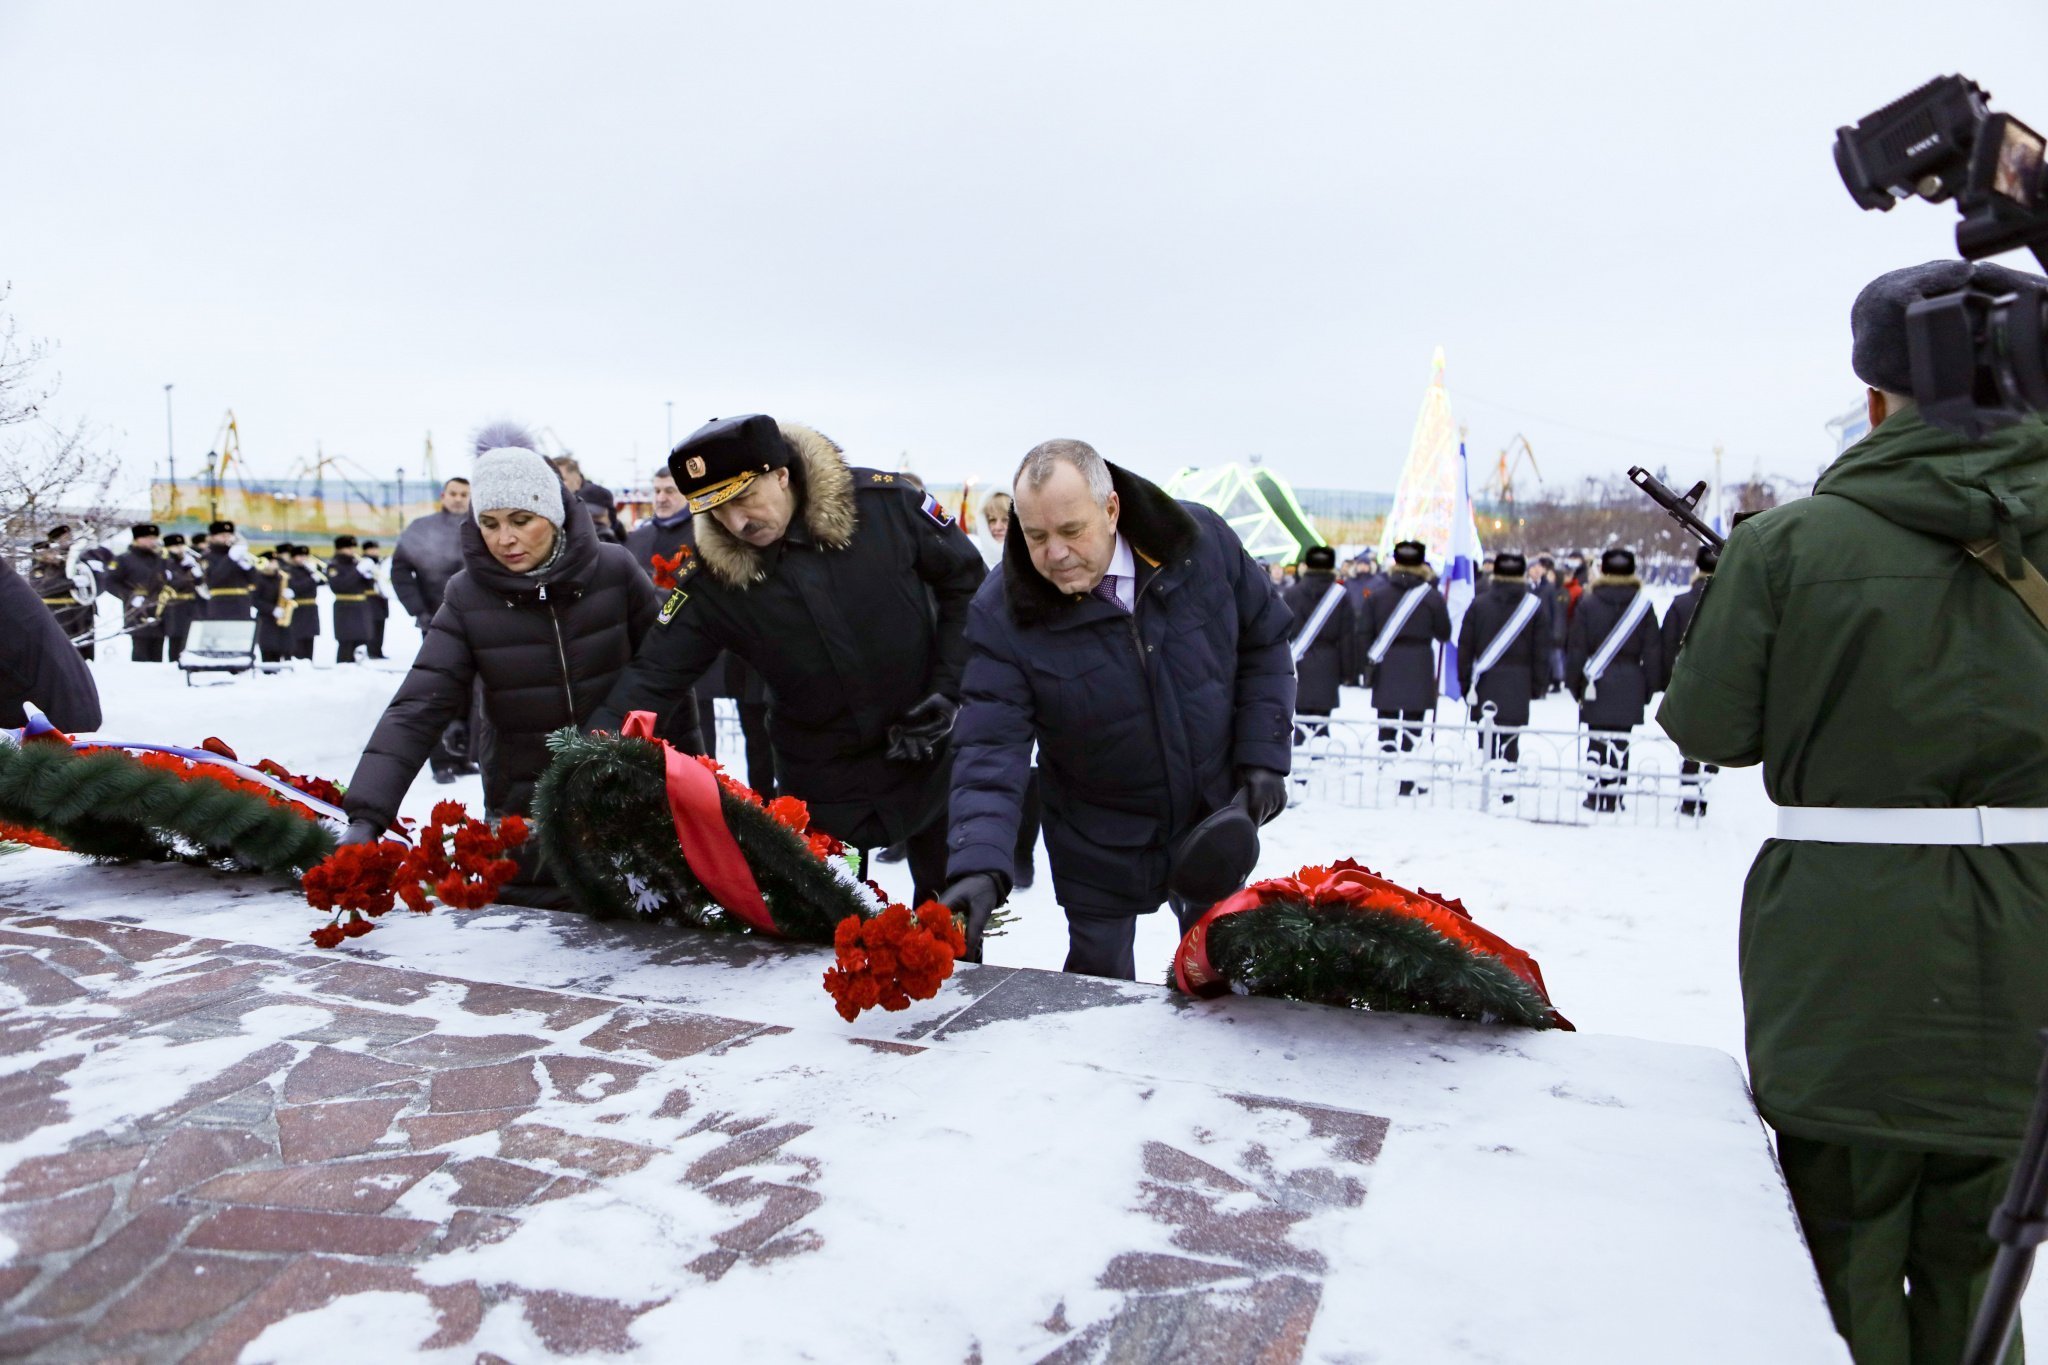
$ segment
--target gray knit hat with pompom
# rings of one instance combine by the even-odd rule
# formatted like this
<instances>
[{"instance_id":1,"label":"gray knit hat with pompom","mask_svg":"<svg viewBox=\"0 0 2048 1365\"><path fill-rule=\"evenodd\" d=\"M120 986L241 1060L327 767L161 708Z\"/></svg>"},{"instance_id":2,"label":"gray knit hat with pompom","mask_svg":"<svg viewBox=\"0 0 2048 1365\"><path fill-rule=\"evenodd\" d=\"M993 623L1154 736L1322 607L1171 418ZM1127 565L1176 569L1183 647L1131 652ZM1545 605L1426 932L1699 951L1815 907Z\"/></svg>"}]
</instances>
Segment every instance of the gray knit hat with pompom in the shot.
<instances>
[{"instance_id":1,"label":"gray knit hat with pompom","mask_svg":"<svg viewBox=\"0 0 2048 1365\"><path fill-rule=\"evenodd\" d=\"M560 527L565 519L564 492L559 475L535 449L532 435L514 423L500 422L485 426L474 438L476 458L470 480L472 515L479 518L486 512L527 510Z\"/></svg>"}]
</instances>

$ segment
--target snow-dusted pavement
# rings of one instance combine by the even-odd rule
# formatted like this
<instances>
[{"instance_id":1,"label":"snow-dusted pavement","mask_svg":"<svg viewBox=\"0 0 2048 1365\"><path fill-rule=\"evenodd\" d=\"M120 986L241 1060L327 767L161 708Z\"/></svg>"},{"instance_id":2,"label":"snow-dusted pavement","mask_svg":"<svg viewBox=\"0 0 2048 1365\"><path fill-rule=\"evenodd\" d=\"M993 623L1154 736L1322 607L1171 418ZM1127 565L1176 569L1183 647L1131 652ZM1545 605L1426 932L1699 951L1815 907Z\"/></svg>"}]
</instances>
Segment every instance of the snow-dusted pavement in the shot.
<instances>
[{"instance_id":1,"label":"snow-dusted pavement","mask_svg":"<svg viewBox=\"0 0 2048 1365\"><path fill-rule=\"evenodd\" d=\"M1158 1179L1138 1151L1147 1141L1188 1155L1187 1143L1201 1144L1176 1124L1218 1135L1203 1159L1245 1188L1256 1187L1242 1153L1257 1145L1296 1164L1371 1187L1361 1206L1335 1204L1304 1215L1306 1244L1345 1274L1327 1274L1312 1329L1300 1337L1309 1359L1364 1360L1634 1360L1652 1358L1624 1344L1657 1342L1653 1358L1836 1360L1757 1127L1744 1110L1736 1066L1686 1048L1645 1050L1626 1038L1705 1046L1741 1056L1740 1003L1735 988L1734 929L1740 885L1771 809L1752 772L1724 772L1711 788L1712 814L1700 830L1612 829L1534 825L1475 812L1396 808L1379 812L1302 805L1266 830L1265 875L1352 855L1396 879L1461 897L1480 921L1529 951L1542 963L1553 997L1583 1032L1577 1035L1515 1036L1529 1066L1557 1071L1550 1102L1518 1105L1503 1098L1491 1112L1452 1102L1438 1113L1428 1098L1440 1087L1392 1082L1374 1030L1408 1023L1337 1015L1337 1033L1356 1051L1342 1066L1328 1055L1329 1038L1317 1033L1324 1060L1302 1064L1303 1048L1249 1048L1205 1025L1201 1044L1179 1036L1176 1018L1141 1009L1070 1011L1062 1027L1001 1051L1000 1059L920 1061L914 1068L901 1055L850 1047L809 965L801 973L694 969L626 946L559 945L531 932L531 919L492 910L463 917L401 918L354 945L386 968L413 967L455 982L549 990L617 1006L622 999L770 1028L739 1049L653 1060L633 1051L633 1067L676 1067L677 1089L710 1088L720 1121L760 1114L769 1125L804 1122L822 1130L849 1108L925 1135L884 1166L901 1173L903 1200L967 1198L984 1210L966 1221L990 1237L1045 1237L1021 1259L1033 1272L1010 1287L961 1279L962 1253L941 1227L890 1223L888 1211L819 1216L833 1237L858 1245L863 1216L896 1236L877 1236L871 1253L897 1279L935 1276L950 1287L887 1323L863 1315L880 1311L875 1303L835 1299L805 1266L836 1263L837 1257L759 1257L767 1240L745 1251L749 1266L730 1278L759 1288L738 1296L781 1335L749 1337L744 1323L725 1322L713 1338L734 1348L772 1344L813 1351L812 1359L962 1359L977 1341L984 1359L1036 1359L1123 1318L1105 1281L1109 1246L1144 1247L1138 1178ZM650 1232L643 1213L620 1212L616 1244L587 1246L577 1240L586 1219L486 1211L457 1197L458 1163L522 1163L505 1152L503 1132L473 1133L385 1201L390 1217L432 1224L417 1246L363 1265L434 1254L480 1284L516 1284L512 1299L477 1300L471 1332L450 1337L450 1292L445 1286L430 1303L413 1288L381 1289L366 1279L348 1279L363 1294L269 1330L280 1334L244 1358L323 1359L335 1342L365 1344L357 1318L404 1337L466 1351L445 1358L474 1359L477 1349L528 1359L584 1339L548 1336L550 1313L564 1322L582 1315L574 1301L547 1294L583 1295L627 1308L657 1300L678 1304L686 1231L666 1224ZM90 1055L105 1059L110 1086L95 1085L71 1103L69 1125L95 1113L111 1123L131 1122L178 1099L152 1067L159 1057L203 1061L196 1048L294 1048L291 1066L302 1066L325 1024L290 1010L333 1010L338 1004L302 974L316 968L262 956L267 949L295 953L315 917L285 894L240 896L241 886L179 871L90 870L61 855L16 854L0 864L0 890L25 878L38 890L0 895L0 905L52 910L67 923L122 918L201 942L111 972L104 988L118 995L228 970L220 962L265 970L279 979L261 989L293 996L299 1003L243 1004L240 1042L187 1038L173 1030L139 1050L120 1046ZM345 779L402 666L327 669L188 688L169 670L106 659L96 666L106 702L105 735L183 743L218 734L247 758L272 757L297 770ZM687 1120L657 1111L665 1092L641 1073L632 1100L598 1085L592 1100L568 1093L549 1061L558 1051L585 1074L600 1058L588 1036L608 1026L586 1015L572 1027L523 1015L512 1031L539 1041L508 1074L528 1079L488 1083L536 1087L535 1111L520 1122L598 1136L578 1121L628 1125L632 1141L659 1151L696 1154L707 1143L739 1139L714 1123L692 1136L705 1103ZM1119 1161L1074 1171L1103 1204L1102 1226L1094 1231L1019 1221L1018 1203L1039 1197L1035 1185L1021 1201L1014 1173L1034 1160L1014 1144L1044 1127L1098 1122L1124 1134L1132 1148ZM1285 1124L1288 1131L1252 1132L1229 1094L1275 1095L1331 1111L1384 1117L1393 1124L1370 1172L1346 1169L1343 1148L1318 1135L1312 1121ZM1000 938L990 941L990 966L1057 968L1065 950L1064 922L1052 902L1047 878L1015 900L1018 921ZM336 1105L380 1105L399 1099L398 1119L431 1117L441 1112L430 1064L403 1081L371 1083L321 1096ZM1124 1103L1118 1077L1192 1088L1164 1129L1106 1118ZM427 1012L429 1027L456 1036L491 1034L501 1026L471 1016L498 1012L466 1004L458 989L382 1003ZM1403 1334L1432 1315L1399 1311L1429 1303L1432 1275L1456 1286L1469 1309L1449 1336ZM763 1214L758 1201L793 1198L750 1190L738 1207L727 1207L678 1176L668 1155L639 1169L659 1169L661 1181L694 1190L697 1210L738 1225ZM557 1153L540 1153L514 1185L530 1184L521 1207L580 1187L531 1183L594 1178ZM665 1324L658 1344L636 1323L630 1334L645 1359L679 1359L674 1348L697 1341L681 1313L655 1309L641 1323ZM1140 923L1140 971L1155 981L1163 975L1175 934L1169 916L1155 915ZM1702 1317L1700 1341L1725 1348L1692 1356L1672 1355L1670 1318L1684 1303L1720 1306ZM1268 1286L1271 1275L1233 1272L1231 1303L1284 1315L1293 1300ZM1574 1316L1557 1295L1606 1274L1612 1294L1575 1304L1584 1315L1573 1342L1533 1349ZM1071 1280L1095 1295L1058 1313L1057 1277L1031 1277L1069 1253L1096 1258ZM478 807L475 779L438 788L424 773L409 797L408 814L450 795ZM906 1095L977 1093L992 1073L1009 1081L941 1118L940 1110L898 1103ZM467 1208L463 1236L484 1225L501 1232L503 1219L524 1229L484 1248L443 1247L457 1237L457 1215ZM292 1107L289 1068L260 1084L276 1093L259 1131L283 1134L278 1106ZM54 1131L42 1122L0 1146L0 1173ZM619 1292L595 1292L589 1272L533 1268L581 1261L618 1269ZM1292 1013L1304 1007L1236 1001L1216 1017L1229 1021ZM388 1160L374 1153L409 1150L399 1128L384 1128L352 1160ZM1680 1258L1646 1283L1632 1277L1628 1259L1670 1252ZM323 1293L301 1270L302 1293L269 1287L274 1302L315 1308ZM780 1319L818 1316L839 1331L836 1350ZM1011 1319L1022 1304L1039 1313L1037 1327L1063 1323L1069 1335L1024 1333ZM80 1189L131 1190L132 1168L86 1181ZM1570 711L1556 700L1540 705L1537 724L1569 725ZM1516 1148L1517 1156L1478 1163L1467 1172L1469 1152L1480 1147ZM1069 1117L1066 1091L1092 1096L1104 1110ZM46 1348L54 1360L92 1356L72 1337ZM408 657L414 643L408 625L394 621L392 653ZM1143 1027L1111 1026L1075 1042L1099 1018L1140 1018ZM881 880L899 895L909 890L902 867L881 867ZM706 1057L769 1058L719 1074ZM971 973L921 1011L973 992ZM1134 988L1102 987L1117 1002L1161 997ZM1758 1333L1740 1341L1711 1334L1741 1320ZM969 1054L1003 1029L936 1050ZM99 1008L100 983L78 985L85 1011ZM129 1267L166 1275L162 1249ZM925 1016L890 1016L878 1040ZM1578 1101L1589 1088L1620 1099L1619 1106ZM591 1321L624 1329L611 1309L590 1309ZM0 1058L0 1069L18 1073L35 1055ZM771 1170L766 1181L803 1188L788 1170ZM1221 1206L1236 1214L1257 1207L1250 1194ZM272 1151L258 1165L292 1164L292 1154ZM1604 1227L1603 1200L1628 1216ZM594 1351L625 1344L615 1336L583 1343ZM257 1257L257 1250L208 1250L207 1256ZM1752 1312L1760 1295L1777 1306L1760 1317ZM1344 1256L1371 1270L1352 1280ZM210 1332L224 1330L226 1310L207 1320ZM1 1279L16 1311L26 1299ZM475 1335L474 1322L496 1322L490 1333ZM1584 1335L1603 1321L1615 1335ZM1536 1093L1510 1083L1502 1096ZM382 1007L352 996L347 1008ZM1157 1290L1132 1280L1125 1293ZM632 1195L604 1207L631 1209ZM15 947L51 959L52 949ZM1098 1358L1094 1346L1068 1358ZM505 1059L473 1059L481 1070ZM824 1078L796 1086L791 1075ZM300 1205L301 1211L328 1211L325 1205ZM995 1132L979 1133L992 1114Z\"/></svg>"}]
</instances>

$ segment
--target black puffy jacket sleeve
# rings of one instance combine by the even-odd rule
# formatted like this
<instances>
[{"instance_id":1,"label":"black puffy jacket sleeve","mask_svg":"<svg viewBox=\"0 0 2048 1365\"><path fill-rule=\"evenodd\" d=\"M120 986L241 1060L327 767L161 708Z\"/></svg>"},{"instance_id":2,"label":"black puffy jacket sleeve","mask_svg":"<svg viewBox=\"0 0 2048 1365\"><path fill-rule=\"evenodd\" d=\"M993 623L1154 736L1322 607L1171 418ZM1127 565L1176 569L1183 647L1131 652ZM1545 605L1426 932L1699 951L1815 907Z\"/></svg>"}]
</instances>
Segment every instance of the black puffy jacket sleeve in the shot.
<instances>
[{"instance_id":1,"label":"black puffy jacket sleeve","mask_svg":"<svg viewBox=\"0 0 2048 1365\"><path fill-rule=\"evenodd\" d=\"M366 820L388 829L411 784L450 723L468 710L475 673L474 658L460 612L444 606L435 616L416 659L371 735L346 791L344 807L351 821Z\"/></svg>"},{"instance_id":2,"label":"black puffy jacket sleeve","mask_svg":"<svg viewBox=\"0 0 2048 1365\"><path fill-rule=\"evenodd\" d=\"M95 682L89 666L36 592L10 565L0 562L0 638L0 726L19 727L26 723L25 703L33 703L57 728L69 732L91 732L101 727L102 715Z\"/></svg>"}]
</instances>

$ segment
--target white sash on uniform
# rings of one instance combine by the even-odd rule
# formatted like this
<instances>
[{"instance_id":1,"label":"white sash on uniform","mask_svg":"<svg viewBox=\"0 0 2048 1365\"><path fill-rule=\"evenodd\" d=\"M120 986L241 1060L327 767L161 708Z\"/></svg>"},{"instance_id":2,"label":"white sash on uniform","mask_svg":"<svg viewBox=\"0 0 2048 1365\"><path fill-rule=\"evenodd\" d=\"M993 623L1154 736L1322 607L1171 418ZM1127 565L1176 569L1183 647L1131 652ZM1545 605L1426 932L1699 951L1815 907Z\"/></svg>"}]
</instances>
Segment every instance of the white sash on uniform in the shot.
<instances>
[{"instance_id":1,"label":"white sash on uniform","mask_svg":"<svg viewBox=\"0 0 2048 1365\"><path fill-rule=\"evenodd\" d=\"M1466 701L1468 705L1477 705L1477 690L1482 677L1496 665L1501 657L1528 625L1542 605L1541 596L1529 591L1474 664Z\"/></svg>"},{"instance_id":2,"label":"white sash on uniform","mask_svg":"<svg viewBox=\"0 0 2048 1365\"><path fill-rule=\"evenodd\" d=\"M1333 583L1320 600L1305 626L1290 646L1290 654L1296 665L1303 658L1345 594L1345 588L1340 584Z\"/></svg>"},{"instance_id":3,"label":"white sash on uniform","mask_svg":"<svg viewBox=\"0 0 2048 1365\"><path fill-rule=\"evenodd\" d=\"M1369 661L1376 666L1382 662L1394 642L1429 590L1426 582L1407 591L1396 606L1368 652Z\"/></svg>"},{"instance_id":4,"label":"white sash on uniform","mask_svg":"<svg viewBox=\"0 0 2048 1365\"><path fill-rule=\"evenodd\" d=\"M1595 700L1597 695L1596 685L1651 608L1645 592L1639 587L1620 618L1585 666L1584 700Z\"/></svg>"}]
</instances>

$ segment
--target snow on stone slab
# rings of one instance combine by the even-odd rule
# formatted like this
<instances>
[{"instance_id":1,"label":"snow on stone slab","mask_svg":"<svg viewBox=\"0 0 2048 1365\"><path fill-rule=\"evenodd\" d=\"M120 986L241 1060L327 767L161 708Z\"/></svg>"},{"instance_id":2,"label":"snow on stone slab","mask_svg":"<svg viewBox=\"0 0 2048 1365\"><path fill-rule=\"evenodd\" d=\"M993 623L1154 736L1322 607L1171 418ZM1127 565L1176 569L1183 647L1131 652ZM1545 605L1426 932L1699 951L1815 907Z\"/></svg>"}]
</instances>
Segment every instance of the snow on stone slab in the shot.
<instances>
[{"instance_id":1,"label":"snow on stone slab","mask_svg":"<svg viewBox=\"0 0 2048 1365\"><path fill-rule=\"evenodd\" d=\"M1591 1034L1542 1033L1242 998L1195 1003L1161 988L1001 967L968 968L913 1010L840 1021L820 984L828 951L517 909L395 917L342 952L309 951L304 902L259 881L176 868L97 868L61 854L25 853L0 866L0 954L28 957L76 986L14 1011L41 1034L21 1055L54 1062L37 1121L0 1142L0 1172L42 1172L22 1215L144 1181L165 1155L53 1194L47 1163L233 1131L238 1145L193 1186L157 1178L179 1209L184 1247L110 1302L47 1320L127 1346L214 1342L225 1358L290 1358L323 1338L424 1357L905 1360L1440 1361L1842 1361L1776 1170L1733 1060L1711 1050ZM131 1335L169 1267L221 1258L272 1267L244 1294L176 1333ZM116 1217L28 1251L36 1276L7 1306L24 1325L79 1300L59 1293L93 1240L129 1236ZM29 1227L0 1206L0 1235Z\"/></svg>"}]
</instances>

